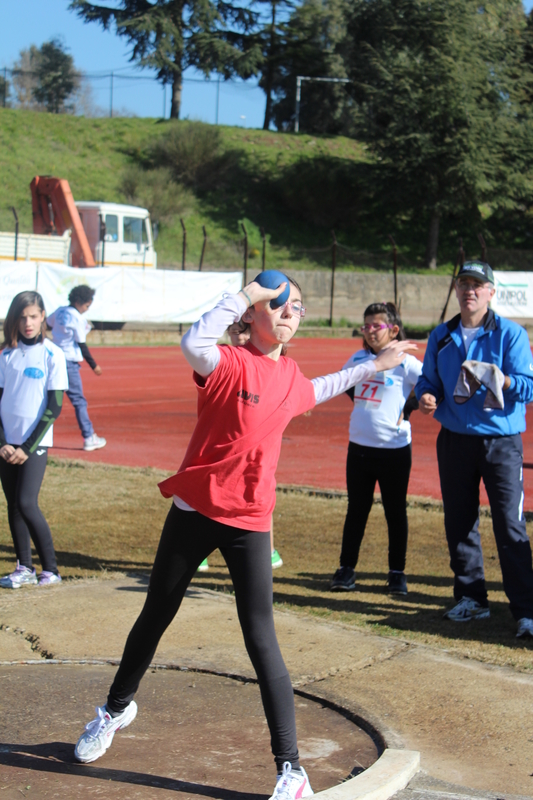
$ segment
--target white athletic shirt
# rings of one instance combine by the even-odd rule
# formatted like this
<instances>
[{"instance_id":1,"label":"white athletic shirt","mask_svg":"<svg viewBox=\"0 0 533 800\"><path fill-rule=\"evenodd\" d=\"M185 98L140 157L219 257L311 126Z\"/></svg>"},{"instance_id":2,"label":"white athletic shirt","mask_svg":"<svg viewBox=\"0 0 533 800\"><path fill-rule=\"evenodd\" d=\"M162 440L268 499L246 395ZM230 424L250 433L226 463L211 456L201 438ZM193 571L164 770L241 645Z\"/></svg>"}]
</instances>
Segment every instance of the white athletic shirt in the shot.
<instances>
[{"instance_id":1,"label":"white athletic shirt","mask_svg":"<svg viewBox=\"0 0 533 800\"><path fill-rule=\"evenodd\" d=\"M466 354L468 355L468 351L470 346L472 342L476 337L479 330L481 326L474 328L465 328L460 322L460 329L465 349Z\"/></svg>"},{"instance_id":2,"label":"white athletic shirt","mask_svg":"<svg viewBox=\"0 0 533 800\"><path fill-rule=\"evenodd\" d=\"M29 346L19 342L17 347L12 349L6 348L0 354L0 387L4 389L0 404L0 415L7 443L14 445L23 444L36 427L46 408L48 400L47 394L49 390L68 390L68 381L65 356L55 344L46 339L42 343ZM53 426L51 426L40 444L49 448L53 443Z\"/></svg>"},{"instance_id":3,"label":"white athletic shirt","mask_svg":"<svg viewBox=\"0 0 533 800\"><path fill-rule=\"evenodd\" d=\"M382 372L378 372L354 386L354 407L350 417L349 432L349 441L364 446L388 449L396 449L408 445L411 441L411 427L409 422L404 420L398 426L398 421L406 401L418 379L422 371L422 363L412 355L407 355L404 361L396 368ZM347 369L375 359L375 355L361 349L352 356L342 369Z\"/></svg>"},{"instance_id":4,"label":"white athletic shirt","mask_svg":"<svg viewBox=\"0 0 533 800\"><path fill-rule=\"evenodd\" d=\"M54 343L63 351L67 360L70 361L83 362L83 357L78 343L85 343L87 333L91 330L91 326L75 307L69 306L58 307L54 313L47 317L47 323L52 329L52 335Z\"/></svg>"}]
</instances>

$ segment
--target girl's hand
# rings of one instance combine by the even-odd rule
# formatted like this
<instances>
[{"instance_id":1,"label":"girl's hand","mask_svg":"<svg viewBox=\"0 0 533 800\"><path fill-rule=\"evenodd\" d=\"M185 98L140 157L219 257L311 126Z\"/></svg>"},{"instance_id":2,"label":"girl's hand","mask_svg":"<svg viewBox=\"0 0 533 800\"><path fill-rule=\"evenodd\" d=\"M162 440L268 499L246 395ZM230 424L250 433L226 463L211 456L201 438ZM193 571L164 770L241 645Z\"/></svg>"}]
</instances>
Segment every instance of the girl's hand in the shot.
<instances>
[{"instance_id":1,"label":"girl's hand","mask_svg":"<svg viewBox=\"0 0 533 800\"><path fill-rule=\"evenodd\" d=\"M239 292L245 299L249 306L258 303L268 304L272 299L278 297L285 289L288 283L284 282L276 289L270 289L263 287L257 282L253 281L247 285L244 289Z\"/></svg>"},{"instance_id":2,"label":"girl's hand","mask_svg":"<svg viewBox=\"0 0 533 800\"><path fill-rule=\"evenodd\" d=\"M102 368L98 365L96 365L93 371L95 375L100 376L102 373Z\"/></svg>"},{"instance_id":3,"label":"girl's hand","mask_svg":"<svg viewBox=\"0 0 533 800\"><path fill-rule=\"evenodd\" d=\"M4 459L7 463L15 451L15 449L11 444L6 444L0 448L0 457Z\"/></svg>"},{"instance_id":4,"label":"girl's hand","mask_svg":"<svg viewBox=\"0 0 533 800\"><path fill-rule=\"evenodd\" d=\"M10 458L6 459L7 463L14 465L22 465L28 459L28 455L18 446L13 452Z\"/></svg>"},{"instance_id":5,"label":"girl's hand","mask_svg":"<svg viewBox=\"0 0 533 800\"><path fill-rule=\"evenodd\" d=\"M417 350L418 346L414 342L407 340L394 340L380 351L374 362L378 371L382 371L392 369L402 363L408 353Z\"/></svg>"}]
</instances>

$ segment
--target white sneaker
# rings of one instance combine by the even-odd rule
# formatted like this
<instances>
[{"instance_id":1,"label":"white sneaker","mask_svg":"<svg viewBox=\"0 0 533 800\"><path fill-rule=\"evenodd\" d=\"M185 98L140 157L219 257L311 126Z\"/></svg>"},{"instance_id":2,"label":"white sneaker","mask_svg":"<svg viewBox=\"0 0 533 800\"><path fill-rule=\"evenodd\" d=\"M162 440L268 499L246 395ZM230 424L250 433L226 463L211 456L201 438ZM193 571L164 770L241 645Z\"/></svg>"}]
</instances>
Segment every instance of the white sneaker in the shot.
<instances>
[{"instance_id":1,"label":"white sneaker","mask_svg":"<svg viewBox=\"0 0 533 800\"><path fill-rule=\"evenodd\" d=\"M94 432L93 435L85 439L84 440L84 445L83 447L84 451L91 451L102 448L106 445L106 438L100 437Z\"/></svg>"},{"instance_id":2,"label":"white sneaker","mask_svg":"<svg viewBox=\"0 0 533 800\"><path fill-rule=\"evenodd\" d=\"M483 606L473 599L465 596L451 609L445 612L444 618L457 622L469 621L473 619L482 619L491 617L489 608Z\"/></svg>"},{"instance_id":3,"label":"white sneaker","mask_svg":"<svg viewBox=\"0 0 533 800\"><path fill-rule=\"evenodd\" d=\"M313 792L310 785L308 777L304 769L300 768L301 772L292 771L292 767L290 762L284 762L282 773L278 776L276 785L273 793L269 800L297 800L308 797L313 796Z\"/></svg>"},{"instance_id":4,"label":"white sneaker","mask_svg":"<svg viewBox=\"0 0 533 800\"><path fill-rule=\"evenodd\" d=\"M15 571L10 574L5 576L0 579L0 587L12 589L17 589L24 585L37 584L37 579L35 570L21 565L17 560L17 565Z\"/></svg>"},{"instance_id":5,"label":"white sneaker","mask_svg":"<svg viewBox=\"0 0 533 800\"><path fill-rule=\"evenodd\" d=\"M518 620L516 638L533 638L533 619L527 618L522 618Z\"/></svg>"},{"instance_id":6,"label":"white sneaker","mask_svg":"<svg viewBox=\"0 0 533 800\"><path fill-rule=\"evenodd\" d=\"M74 752L75 758L82 763L89 763L101 757L111 745L115 732L126 727L135 719L137 712L137 704L132 701L119 716L112 717L107 711L105 705L101 707L96 707L97 717L85 726L85 731L78 740Z\"/></svg>"}]
</instances>

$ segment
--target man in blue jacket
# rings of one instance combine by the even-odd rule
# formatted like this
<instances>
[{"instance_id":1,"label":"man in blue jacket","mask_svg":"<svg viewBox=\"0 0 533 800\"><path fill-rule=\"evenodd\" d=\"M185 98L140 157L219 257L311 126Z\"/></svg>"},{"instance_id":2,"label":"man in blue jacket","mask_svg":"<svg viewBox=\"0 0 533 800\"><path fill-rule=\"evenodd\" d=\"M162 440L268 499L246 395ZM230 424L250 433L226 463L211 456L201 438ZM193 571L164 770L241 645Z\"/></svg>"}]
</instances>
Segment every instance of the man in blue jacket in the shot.
<instances>
[{"instance_id":1,"label":"man in blue jacket","mask_svg":"<svg viewBox=\"0 0 533 800\"><path fill-rule=\"evenodd\" d=\"M488 495L505 590L513 616L517 622L517 637L533 637L533 575L531 549L523 513L523 452L521 432L525 430L525 405L533 400L533 361L527 333L521 326L497 315L488 307L495 291L492 268L484 262L466 262L459 271L455 288L461 314L434 329L429 339L421 375L415 389L421 413L434 415L442 426L437 441L437 454L451 567L454 573L454 596L457 604L443 616L456 622L490 617L488 603L479 530L479 485L482 477ZM482 369L495 365L501 370L503 408L493 408L484 385L474 384L470 399L455 398L462 365L467 361L483 362Z\"/></svg>"}]
</instances>

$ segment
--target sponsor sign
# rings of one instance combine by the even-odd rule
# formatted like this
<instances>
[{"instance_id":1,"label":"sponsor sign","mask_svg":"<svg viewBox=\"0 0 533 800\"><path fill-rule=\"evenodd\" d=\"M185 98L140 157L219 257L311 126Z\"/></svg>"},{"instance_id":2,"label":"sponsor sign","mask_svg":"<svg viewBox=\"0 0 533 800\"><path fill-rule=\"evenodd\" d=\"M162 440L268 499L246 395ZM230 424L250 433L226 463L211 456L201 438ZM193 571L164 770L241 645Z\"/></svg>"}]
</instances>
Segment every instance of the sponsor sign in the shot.
<instances>
[{"instance_id":1,"label":"sponsor sign","mask_svg":"<svg viewBox=\"0 0 533 800\"><path fill-rule=\"evenodd\" d=\"M492 309L499 315L510 318L533 318L533 272L514 272L494 271L495 283L495 294L491 304Z\"/></svg>"}]
</instances>

